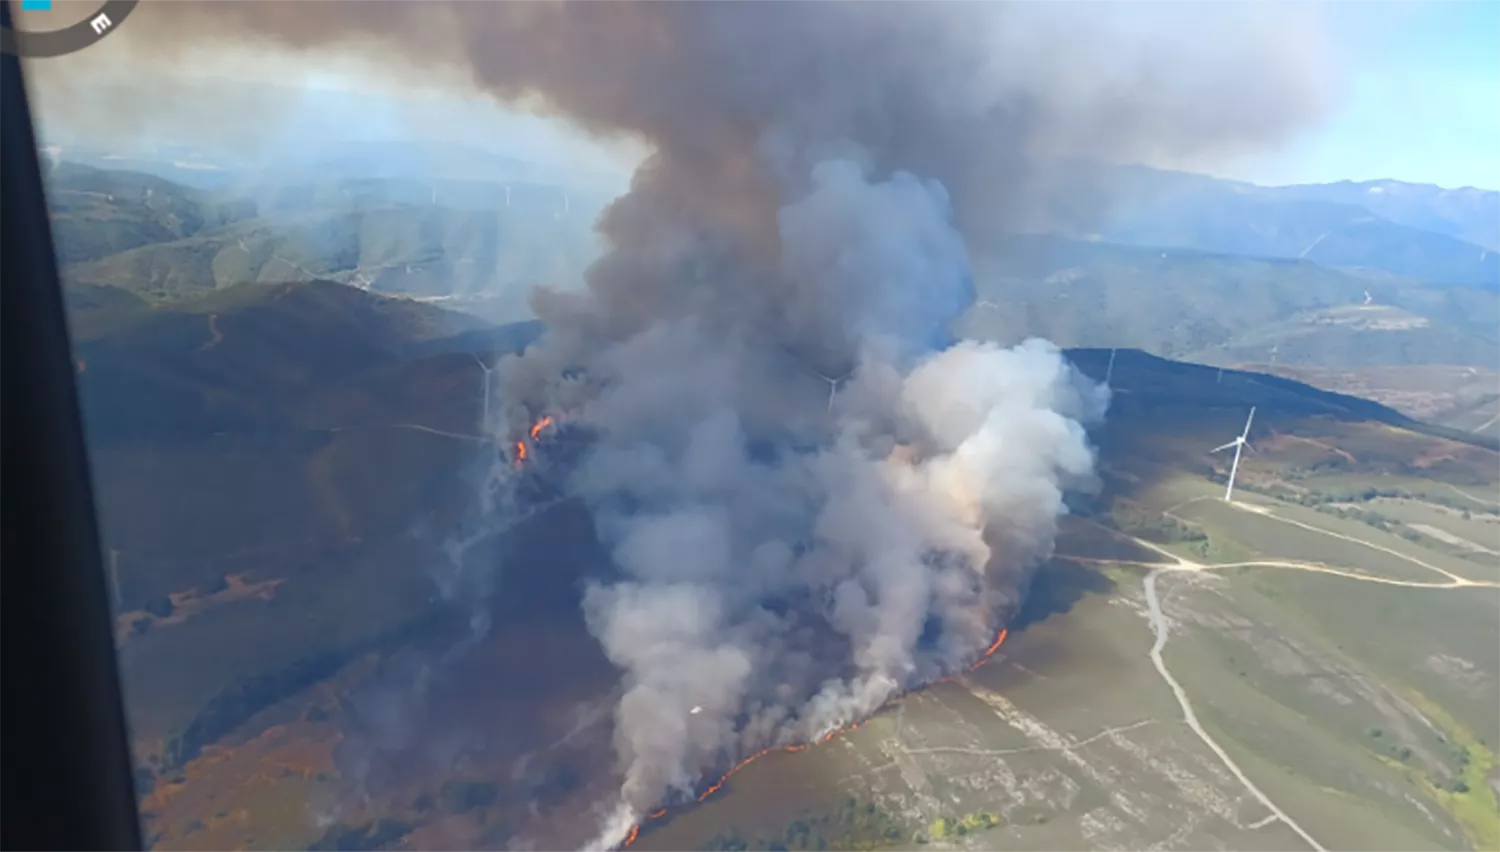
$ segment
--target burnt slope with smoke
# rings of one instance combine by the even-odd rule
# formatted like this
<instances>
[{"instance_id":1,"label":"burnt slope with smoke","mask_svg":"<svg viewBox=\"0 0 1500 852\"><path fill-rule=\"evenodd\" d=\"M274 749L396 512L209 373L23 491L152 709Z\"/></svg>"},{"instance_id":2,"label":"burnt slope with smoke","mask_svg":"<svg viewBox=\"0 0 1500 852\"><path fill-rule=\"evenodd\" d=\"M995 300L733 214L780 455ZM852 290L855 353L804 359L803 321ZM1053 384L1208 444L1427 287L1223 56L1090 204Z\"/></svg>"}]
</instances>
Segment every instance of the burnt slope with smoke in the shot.
<instances>
[{"instance_id":1,"label":"burnt slope with smoke","mask_svg":"<svg viewBox=\"0 0 1500 852\"><path fill-rule=\"evenodd\" d=\"M621 576L588 587L584 617L625 679L615 727L624 786L598 842L617 843L645 809L692 791L704 772L766 745L809 739L872 711L895 694L973 660L1017 605L1030 570L1049 554L1065 488L1091 485L1093 457L1083 426L1102 417L1108 396L1041 340L1009 349L952 341L951 326L973 299L966 241L1048 220L1097 216L1099 189L1071 181L1064 198L1041 154L1204 157L1276 140L1320 106L1294 32L1240 20L1209 50L1185 40L1170 51L1111 11L1039 13L1036 6L848 4L368 4L174 4L171 19L131 28L143 38L187 37L210 18L218 31L265 35L293 48L382 45L420 63L460 64L476 85L505 100L538 103L597 133L641 136L655 151L599 224L610 247L579 294L540 293L534 304L547 336L496 370L505 410L495 429L515 439L543 414L567 418L596 436L566 486L587 503ZM508 501L487 494L478 505L500 525ZM492 482L502 498L515 479L501 463Z\"/></svg>"}]
</instances>

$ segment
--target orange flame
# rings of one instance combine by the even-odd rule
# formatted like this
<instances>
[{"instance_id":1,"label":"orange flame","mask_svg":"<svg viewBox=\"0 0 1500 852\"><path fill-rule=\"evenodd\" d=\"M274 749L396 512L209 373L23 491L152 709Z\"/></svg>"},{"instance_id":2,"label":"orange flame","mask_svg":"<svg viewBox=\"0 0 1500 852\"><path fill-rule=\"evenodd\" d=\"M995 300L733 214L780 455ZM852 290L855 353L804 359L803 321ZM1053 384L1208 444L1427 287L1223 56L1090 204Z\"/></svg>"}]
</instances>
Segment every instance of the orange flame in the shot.
<instances>
[{"instance_id":1,"label":"orange flame","mask_svg":"<svg viewBox=\"0 0 1500 852\"><path fill-rule=\"evenodd\" d=\"M984 652L981 656L969 669L969 671L974 671L984 664L1000 647L1006 639L1008 635L1008 629L1002 628L999 632L994 642Z\"/></svg>"},{"instance_id":2,"label":"orange flame","mask_svg":"<svg viewBox=\"0 0 1500 852\"><path fill-rule=\"evenodd\" d=\"M550 415L543 417L531 426L528 432L530 438L533 442L538 439L541 432L555 422ZM516 441L514 445L516 450L514 462L515 466L520 467L527 461L530 452L524 438Z\"/></svg>"},{"instance_id":3,"label":"orange flame","mask_svg":"<svg viewBox=\"0 0 1500 852\"><path fill-rule=\"evenodd\" d=\"M716 782L704 790L697 798L697 802L702 802L721 789L731 776L755 761L774 752L800 752L805 750L812 744L795 744L767 748L750 755L733 766ZM995 654L1008 637L1008 629L1002 628L994 641L968 670L971 672L979 668ZM865 722L855 722L845 727L831 731L816 740L816 743L825 743L844 733L854 730L862 726ZM626 848L634 843L640 832L641 824L632 826L623 844ZM662 808L648 814L646 819L653 820L658 819L666 814L667 808ZM934 684L956 679L958 675L954 674L937 680ZM891 699L886 706L899 700L900 695Z\"/></svg>"}]
</instances>

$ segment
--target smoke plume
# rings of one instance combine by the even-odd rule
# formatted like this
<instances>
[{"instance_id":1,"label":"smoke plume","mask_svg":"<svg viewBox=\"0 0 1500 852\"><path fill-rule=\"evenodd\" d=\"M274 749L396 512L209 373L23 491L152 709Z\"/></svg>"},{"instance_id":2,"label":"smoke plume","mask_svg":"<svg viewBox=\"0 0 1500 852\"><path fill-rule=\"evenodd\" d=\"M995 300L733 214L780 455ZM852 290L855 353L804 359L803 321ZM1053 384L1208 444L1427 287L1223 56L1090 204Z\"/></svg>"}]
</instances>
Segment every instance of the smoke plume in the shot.
<instances>
[{"instance_id":1,"label":"smoke plume","mask_svg":"<svg viewBox=\"0 0 1500 852\"><path fill-rule=\"evenodd\" d=\"M586 589L586 622L623 676L625 691L615 714L622 785L618 810L599 841L615 844L646 809L692 793L704 775L759 747L810 739L873 711L893 695L971 662L1017 606L1031 570L1049 555L1065 489L1091 484L1093 456L1083 427L1103 417L1109 393L1078 374L1051 344L1036 339L1011 349L950 339L949 328L974 297L967 257L990 234L1098 212L1098 192L1067 171L1069 158L1194 163L1273 145L1319 113L1326 94L1315 40L1267 6L1140 26L1115 9L1084 4L716 3L171 3L171 15L132 21L131 39L162 45L202 42L210 31L271 40L290 50L343 48L461 72L496 99L566 118L590 133L643 139L653 151L598 225L610 245L581 292L538 291L533 307L549 328L543 342L497 366L503 446L551 414L595 436L566 487L589 504L619 573Z\"/></svg>"}]
</instances>

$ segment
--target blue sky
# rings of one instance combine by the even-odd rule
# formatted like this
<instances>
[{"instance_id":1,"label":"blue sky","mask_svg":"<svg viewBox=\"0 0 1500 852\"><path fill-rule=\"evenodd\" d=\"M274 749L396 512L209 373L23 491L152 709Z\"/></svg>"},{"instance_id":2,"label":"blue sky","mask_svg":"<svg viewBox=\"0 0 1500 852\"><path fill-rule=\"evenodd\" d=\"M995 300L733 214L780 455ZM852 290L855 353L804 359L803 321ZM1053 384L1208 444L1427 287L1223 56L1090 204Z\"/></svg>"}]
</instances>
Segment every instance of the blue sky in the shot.
<instances>
[{"instance_id":1,"label":"blue sky","mask_svg":"<svg viewBox=\"0 0 1500 852\"><path fill-rule=\"evenodd\" d=\"M1214 174L1266 185L1387 178L1452 187L1471 186L1500 190L1500 28L1500 0L1315 0L1290 4L1319 18L1341 91L1327 116L1275 151L1206 169ZM364 136L438 133L471 143L505 139L513 157L559 160L594 171L617 172L621 182L642 152L635 146L605 148L579 137L561 124L528 117L508 116L470 99L440 119L432 94L402 99L403 109L366 104L355 110L331 110L316 98L316 85L363 80L369 71L348 70L322 56L316 74L297 63L266 63L262 56L247 66L256 70L245 78L307 86L306 103L288 110L285 139L268 139L263 126L251 142L271 152L276 142L294 139L305 145L309 125ZM158 116L131 124L154 129L154 137L181 142L215 123L197 108L182 111L190 120L186 126ZM115 39L56 68L88 82L110 72L108 63L122 61L105 48ZM1142 4L1126 17L1148 28L1182 20L1187 3ZM1249 3L1220 5L1226 16L1270 14L1273 3ZM1215 15L1214 0L1192 0L1193 10ZM419 120L408 114L419 100L430 114ZM99 114L114 115L122 111L114 100ZM242 122L230 122L237 137L247 136ZM77 90L71 102L82 104Z\"/></svg>"},{"instance_id":2,"label":"blue sky","mask_svg":"<svg viewBox=\"0 0 1500 852\"><path fill-rule=\"evenodd\" d=\"M1225 176L1273 184L1388 178L1453 187L1472 186L1500 190L1500 0L1418 0L1414 2L1336 2L1325 5L1327 31L1341 55L1345 76L1345 94L1329 118L1278 153L1222 171Z\"/></svg>"}]
</instances>

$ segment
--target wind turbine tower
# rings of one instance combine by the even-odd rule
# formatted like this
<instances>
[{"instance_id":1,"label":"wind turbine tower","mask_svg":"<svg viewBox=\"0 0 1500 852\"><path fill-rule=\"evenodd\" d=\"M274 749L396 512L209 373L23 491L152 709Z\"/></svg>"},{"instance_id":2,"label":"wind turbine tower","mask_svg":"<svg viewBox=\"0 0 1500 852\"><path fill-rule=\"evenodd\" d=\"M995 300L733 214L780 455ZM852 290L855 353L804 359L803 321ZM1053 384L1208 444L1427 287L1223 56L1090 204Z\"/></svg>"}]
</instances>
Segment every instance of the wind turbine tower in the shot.
<instances>
[{"instance_id":1,"label":"wind turbine tower","mask_svg":"<svg viewBox=\"0 0 1500 852\"><path fill-rule=\"evenodd\" d=\"M1237 469L1240 462L1242 450L1248 445L1247 441L1255 410L1253 405L1246 420L1243 432L1232 441L1214 449L1210 452L1218 452L1234 447L1234 454L1225 494L1225 502L1232 502L1232 493L1237 473Z\"/></svg>"},{"instance_id":2,"label":"wind turbine tower","mask_svg":"<svg viewBox=\"0 0 1500 852\"><path fill-rule=\"evenodd\" d=\"M829 377L815 371L813 371L816 376L830 383L830 391L827 409L830 417L837 389L839 385L849 377L849 374L836 378Z\"/></svg>"},{"instance_id":3,"label":"wind turbine tower","mask_svg":"<svg viewBox=\"0 0 1500 852\"><path fill-rule=\"evenodd\" d=\"M484 373L482 400L482 419L480 425L481 434L487 433L490 425L490 399L492 379L492 367L484 362L477 354L471 353L474 358Z\"/></svg>"},{"instance_id":4,"label":"wind turbine tower","mask_svg":"<svg viewBox=\"0 0 1500 852\"><path fill-rule=\"evenodd\" d=\"M116 549L110 549L109 569L113 599L112 603L116 611L123 611L123 601L121 593L119 569L119 559L120 551Z\"/></svg>"}]
</instances>

